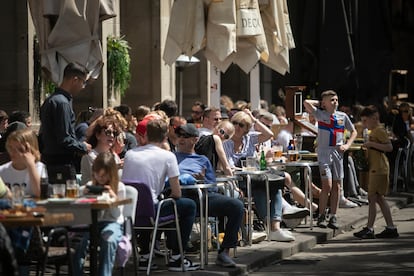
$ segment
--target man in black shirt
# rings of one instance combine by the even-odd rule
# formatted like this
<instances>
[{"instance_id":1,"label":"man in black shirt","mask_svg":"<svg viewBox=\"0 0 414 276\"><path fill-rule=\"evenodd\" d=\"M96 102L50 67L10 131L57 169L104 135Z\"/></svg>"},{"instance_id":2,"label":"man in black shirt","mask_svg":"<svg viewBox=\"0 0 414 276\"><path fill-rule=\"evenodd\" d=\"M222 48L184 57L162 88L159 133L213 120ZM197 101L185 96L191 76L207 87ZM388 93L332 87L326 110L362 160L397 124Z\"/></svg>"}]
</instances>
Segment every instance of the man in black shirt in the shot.
<instances>
[{"instance_id":1,"label":"man in black shirt","mask_svg":"<svg viewBox=\"0 0 414 276\"><path fill-rule=\"evenodd\" d=\"M55 166L69 165L73 167L77 154L85 154L91 150L91 145L85 142L80 142L76 137L74 129L75 125L75 115L72 106L73 96L79 93L85 87L87 75L86 69L77 64L71 63L66 66L64 73L63 80L60 86L56 88L55 92L46 99L41 107L40 114L41 125L39 134L42 156L42 160L48 167Z\"/></svg>"}]
</instances>

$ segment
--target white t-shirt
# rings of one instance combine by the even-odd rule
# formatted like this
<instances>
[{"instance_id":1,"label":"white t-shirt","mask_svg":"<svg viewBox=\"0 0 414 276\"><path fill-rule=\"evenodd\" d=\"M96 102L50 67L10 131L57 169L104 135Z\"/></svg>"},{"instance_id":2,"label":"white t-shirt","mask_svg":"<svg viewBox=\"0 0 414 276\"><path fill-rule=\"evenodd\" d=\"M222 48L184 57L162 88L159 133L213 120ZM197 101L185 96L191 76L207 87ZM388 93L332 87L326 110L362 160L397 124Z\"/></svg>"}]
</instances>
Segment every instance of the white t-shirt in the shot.
<instances>
[{"instance_id":1,"label":"white t-shirt","mask_svg":"<svg viewBox=\"0 0 414 276\"><path fill-rule=\"evenodd\" d=\"M127 151L124 160L124 164L122 176L121 180L125 183L129 183L138 182L147 184L150 187L154 203L158 202L158 196L163 190L165 185L165 181L167 178L179 176L179 170L176 156L171 152L152 144L141 146Z\"/></svg>"},{"instance_id":2,"label":"white t-shirt","mask_svg":"<svg viewBox=\"0 0 414 276\"><path fill-rule=\"evenodd\" d=\"M4 164L0 166L0 175L4 182L9 184L12 185L16 183L21 185L25 185L25 193L26 195L35 196L33 189L33 184L31 183L29 173L27 169L20 170L16 170L12 165L12 161L9 162ZM45 166L42 162L38 161L40 162L36 162L35 166L40 176L44 170Z\"/></svg>"}]
</instances>

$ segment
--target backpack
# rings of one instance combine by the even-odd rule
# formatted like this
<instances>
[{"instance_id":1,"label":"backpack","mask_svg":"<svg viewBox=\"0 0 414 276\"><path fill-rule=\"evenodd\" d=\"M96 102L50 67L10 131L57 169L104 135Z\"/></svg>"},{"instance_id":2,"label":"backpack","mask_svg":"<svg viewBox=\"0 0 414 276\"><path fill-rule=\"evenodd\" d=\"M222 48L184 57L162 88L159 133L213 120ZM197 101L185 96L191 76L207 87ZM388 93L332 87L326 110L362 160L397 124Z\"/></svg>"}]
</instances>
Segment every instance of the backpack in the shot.
<instances>
[{"instance_id":1,"label":"backpack","mask_svg":"<svg viewBox=\"0 0 414 276\"><path fill-rule=\"evenodd\" d=\"M213 136L214 135L204 135L206 136L201 136L195 146L195 151L197 154L204 155L209 159L214 169L218 168L217 167L217 153L215 149L215 142Z\"/></svg>"}]
</instances>

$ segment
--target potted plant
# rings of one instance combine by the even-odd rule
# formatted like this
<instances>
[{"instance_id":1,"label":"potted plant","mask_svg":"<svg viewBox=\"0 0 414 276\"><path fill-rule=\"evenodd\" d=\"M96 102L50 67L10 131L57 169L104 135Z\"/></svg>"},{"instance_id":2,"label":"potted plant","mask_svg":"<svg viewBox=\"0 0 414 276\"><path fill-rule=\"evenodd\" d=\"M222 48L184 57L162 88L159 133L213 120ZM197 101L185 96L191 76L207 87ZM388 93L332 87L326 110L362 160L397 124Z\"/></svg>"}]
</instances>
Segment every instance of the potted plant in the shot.
<instances>
[{"instance_id":1,"label":"potted plant","mask_svg":"<svg viewBox=\"0 0 414 276\"><path fill-rule=\"evenodd\" d=\"M120 94L121 97L124 96L126 90L129 86L130 77L130 61L129 50L130 48L127 41L124 38L124 36L120 37L109 36L107 39L107 62L108 78L109 90Z\"/></svg>"}]
</instances>

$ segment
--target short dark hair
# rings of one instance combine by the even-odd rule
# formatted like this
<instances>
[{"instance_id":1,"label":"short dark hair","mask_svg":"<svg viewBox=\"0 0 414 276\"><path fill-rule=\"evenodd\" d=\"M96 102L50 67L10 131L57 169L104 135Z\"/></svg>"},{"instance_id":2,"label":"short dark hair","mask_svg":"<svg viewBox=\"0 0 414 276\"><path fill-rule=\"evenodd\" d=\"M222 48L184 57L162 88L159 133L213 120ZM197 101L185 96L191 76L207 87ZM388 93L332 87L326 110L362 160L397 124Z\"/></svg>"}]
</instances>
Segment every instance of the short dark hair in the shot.
<instances>
[{"instance_id":1,"label":"short dark hair","mask_svg":"<svg viewBox=\"0 0 414 276\"><path fill-rule=\"evenodd\" d=\"M17 110L12 112L9 117L9 123L16 122L16 121L19 122L26 123L26 119L30 117L31 117L30 113L26 111L22 110Z\"/></svg>"},{"instance_id":2,"label":"short dark hair","mask_svg":"<svg viewBox=\"0 0 414 276\"><path fill-rule=\"evenodd\" d=\"M164 100L157 106L158 111L159 110L163 110L170 119L172 116L178 115L177 114L178 107L176 102L172 100L166 100L168 99Z\"/></svg>"},{"instance_id":3,"label":"short dark hair","mask_svg":"<svg viewBox=\"0 0 414 276\"><path fill-rule=\"evenodd\" d=\"M192 106L198 106L204 111L206 109L206 105L199 101L195 101Z\"/></svg>"},{"instance_id":4,"label":"short dark hair","mask_svg":"<svg viewBox=\"0 0 414 276\"><path fill-rule=\"evenodd\" d=\"M88 70L83 66L79 64L75 63L70 63L65 67L64 72L64 78L82 77L86 77L87 73L88 75Z\"/></svg>"},{"instance_id":5,"label":"short dark hair","mask_svg":"<svg viewBox=\"0 0 414 276\"><path fill-rule=\"evenodd\" d=\"M153 119L155 120L151 120L148 122L146 127L147 129L146 133L147 133L148 142L153 142L158 143L163 142L167 135L168 131L168 126L166 121L162 119Z\"/></svg>"},{"instance_id":6,"label":"short dark hair","mask_svg":"<svg viewBox=\"0 0 414 276\"><path fill-rule=\"evenodd\" d=\"M124 104L114 107L114 111L115 110L121 113L122 116L125 117L132 114L132 108L125 104Z\"/></svg>"},{"instance_id":7,"label":"short dark hair","mask_svg":"<svg viewBox=\"0 0 414 276\"><path fill-rule=\"evenodd\" d=\"M370 117L377 113L378 113L378 109L373 105L370 105L366 107L361 111L360 116L361 117Z\"/></svg>"}]
</instances>

